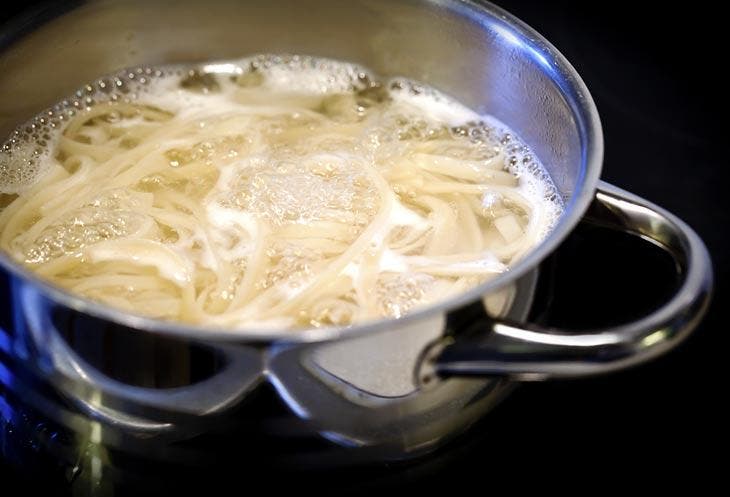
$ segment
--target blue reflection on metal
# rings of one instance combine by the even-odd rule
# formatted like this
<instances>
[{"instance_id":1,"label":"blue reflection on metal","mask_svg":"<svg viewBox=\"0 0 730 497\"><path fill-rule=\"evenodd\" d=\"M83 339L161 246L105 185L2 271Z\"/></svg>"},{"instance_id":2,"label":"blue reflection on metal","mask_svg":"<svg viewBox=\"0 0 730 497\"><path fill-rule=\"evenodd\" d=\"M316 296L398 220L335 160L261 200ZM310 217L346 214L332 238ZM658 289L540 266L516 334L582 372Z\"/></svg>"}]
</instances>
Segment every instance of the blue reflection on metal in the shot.
<instances>
[{"instance_id":1,"label":"blue reflection on metal","mask_svg":"<svg viewBox=\"0 0 730 497\"><path fill-rule=\"evenodd\" d=\"M14 334L16 339L13 345L13 354L17 359L24 360L28 359L29 353L26 342L23 337L27 330L24 314L19 303L20 291L20 287L26 286L19 280L14 280L14 284L10 285L10 299L9 303L12 313L13 322L10 328ZM29 311L33 314L41 314L43 311L32 306ZM7 330L3 331L7 334Z\"/></svg>"},{"instance_id":2,"label":"blue reflection on metal","mask_svg":"<svg viewBox=\"0 0 730 497\"><path fill-rule=\"evenodd\" d=\"M9 389L11 388L14 375L10 371L1 361L0 364L0 384ZM13 410L6 400L3 394L0 393L0 417L5 421L10 422L12 418ZM0 351L1 351L9 355L11 348L10 336L0 327Z\"/></svg>"},{"instance_id":3,"label":"blue reflection on metal","mask_svg":"<svg viewBox=\"0 0 730 497\"><path fill-rule=\"evenodd\" d=\"M552 69L552 65L542 52L531 46L527 46L528 50L532 53L533 57L544 67L547 68Z\"/></svg>"},{"instance_id":4,"label":"blue reflection on metal","mask_svg":"<svg viewBox=\"0 0 730 497\"><path fill-rule=\"evenodd\" d=\"M582 185L587 171L587 148L585 144L588 133L588 128L580 106L581 95L576 89L575 82L567 78L568 72L561 70L552 59L552 54L544 54L551 49L545 45L537 45L536 41L515 32L513 27L490 18L481 15L477 20L482 26L494 32L503 39L525 54L527 58L537 63L560 89L563 97L572 111L580 132L580 139L583 143L581 149L581 166L579 170L576 185ZM566 209L571 209L573 203L580 195L573 195Z\"/></svg>"},{"instance_id":5,"label":"blue reflection on metal","mask_svg":"<svg viewBox=\"0 0 730 497\"><path fill-rule=\"evenodd\" d=\"M502 25L488 21L483 21L482 19L481 25L487 24L489 26L486 26L510 43L510 44L518 46L522 46L522 42L518 36L511 30Z\"/></svg>"},{"instance_id":6,"label":"blue reflection on metal","mask_svg":"<svg viewBox=\"0 0 730 497\"><path fill-rule=\"evenodd\" d=\"M8 334L1 328L0 329L0 351L10 354L11 346L10 338Z\"/></svg>"},{"instance_id":7,"label":"blue reflection on metal","mask_svg":"<svg viewBox=\"0 0 730 497\"><path fill-rule=\"evenodd\" d=\"M7 402L4 397L0 396L0 419L7 422L11 421L12 412L12 408Z\"/></svg>"},{"instance_id":8,"label":"blue reflection on metal","mask_svg":"<svg viewBox=\"0 0 730 497\"><path fill-rule=\"evenodd\" d=\"M324 438L338 445L351 448L357 448L365 446L365 442L333 431L323 431L318 433Z\"/></svg>"},{"instance_id":9,"label":"blue reflection on metal","mask_svg":"<svg viewBox=\"0 0 730 497\"><path fill-rule=\"evenodd\" d=\"M300 403L296 401L283 384L274 374L268 373L267 377L269 381L281 398L294 413L301 419L309 419L310 415L307 409L303 407Z\"/></svg>"},{"instance_id":10,"label":"blue reflection on metal","mask_svg":"<svg viewBox=\"0 0 730 497\"><path fill-rule=\"evenodd\" d=\"M441 0L434 0L437 4L454 10L478 24L488 33L492 33L500 38L540 66L560 90L566 102L571 109L579 130L580 139L582 143L581 152L581 165L575 185L583 185L587 173L588 149L585 145L589 135L590 126L582 110L580 102L584 97L577 88L576 82L571 79L569 67L560 67L555 61L555 57L559 57L559 53L550 53L551 48L548 43L538 39L530 38L530 33L521 31L519 26L521 22L517 20L510 21L506 15L494 17L480 13L478 2L465 1L455 4ZM566 208L568 212L580 196L579 191L574 191ZM516 22L517 26L511 25L510 22ZM498 16L499 11L492 14Z\"/></svg>"},{"instance_id":11,"label":"blue reflection on metal","mask_svg":"<svg viewBox=\"0 0 730 497\"><path fill-rule=\"evenodd\" d=\"M2 395L0 395L0 418L6 422L10 422L12 418L13 410L11 406L10 406Z\"/></svg>"},{"instance_id":12,"label":"blue reflection on metal","mask_svg":"<svg viewBox=\"0 0 730 497\"><path fill-rule=\"evenodd\" d=\"M512 45L527 52L531 59L535 60L543 67L552 73L556 73L556 69L547 57L542 53L542 49L537 47L529 40L519 37L511 28L504 25L489 21L481 23L484 24L488 24L488 27L495 32L506 41Z\"/></svg>"},{"instance_id":13,"label":"blue reflection on metal","mask_svg":"<svg viewBox=\"0 0 730 497\"><path fill-rule=\"evenodd\" d=\"M0 363L0 384L1 384L8 388L12 386L11 384L14 377L12 373L4 364Z\"/></svg>"}]
</instances>

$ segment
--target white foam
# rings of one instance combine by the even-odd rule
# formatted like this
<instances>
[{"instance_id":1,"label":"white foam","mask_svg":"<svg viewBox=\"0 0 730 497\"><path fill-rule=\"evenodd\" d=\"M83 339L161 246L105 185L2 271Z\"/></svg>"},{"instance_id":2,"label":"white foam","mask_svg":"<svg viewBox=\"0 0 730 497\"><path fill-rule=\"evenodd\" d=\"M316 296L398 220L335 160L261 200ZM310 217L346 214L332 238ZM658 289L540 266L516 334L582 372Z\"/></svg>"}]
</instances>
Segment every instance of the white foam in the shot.
<instances>
[{"instance_id":1,"label":"white foam","mask_svg":"<svg viewBox=\"0 0 730 497\"><path fill-rule=\"evenodd\" d=\"M290 57L288 63L271 63L267 68L264 62L260 71L266 72L265 87L277 91L291 91L295 88L296 92L307 93L336 93L349 91L359 75L367 72L364 68L351 64L345 64L325 59L315 59L307 57ZM250 63L255 63L257 59L251 58Z\"/></svg>"},{"instance_id":2,"label":"white foam","mask_svg":"<svg viewBox=\"0 0 730 497\"><path fill-rule=\"evenodd\" d=\"M397 102L404 103L413 108L418 109L418 113L434 122L446 124L450 126L459 126L471 122L479 121L481 116L462 104L442 94L400 78L391 80L390 95Z\"/></svg>"},{"instance_id":3,"label":"white foam","mask_svg":"<svg viewBox=\"0 0 730 497\"><path fill-rule=\"evenodd\" d=\"M211 228L210 240L225 257L228 262L244 259L250 255L254 249L256 236L259 236L259 227L256 218L253 214L236 209L223 207L220 203L214 201L206 203L205 207L208 221ZM218 271L220 265L212 252L206 236L200 232L196 237L204 248L204 256L201 262L203 266ZM230 248L225 248L233 237L239 241Z\"/></svg>"}]
</instances>

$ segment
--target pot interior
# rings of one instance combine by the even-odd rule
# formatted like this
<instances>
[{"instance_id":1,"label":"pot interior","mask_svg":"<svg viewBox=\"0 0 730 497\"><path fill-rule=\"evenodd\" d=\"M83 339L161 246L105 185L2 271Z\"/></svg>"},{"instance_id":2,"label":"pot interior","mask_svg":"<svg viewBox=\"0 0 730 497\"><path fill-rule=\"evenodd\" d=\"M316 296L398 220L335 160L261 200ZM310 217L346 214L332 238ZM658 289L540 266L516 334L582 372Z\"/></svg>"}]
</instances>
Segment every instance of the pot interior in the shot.
<instances>
[{"instance_id":1,"label":"pot interior","mask_svg":"<svg viewBox=\"0 0 730 497\"><path fill-rule=\"evenodd\" d=\"M577 74L562 56L536 33L495 6L465 2L400 0L312 0L304 1L270 0L198 2L193 0L172 1L100 0L62 7L60 12L49 10L32 22L8 27L0 47L0 134L6 136L18 125L96 77L130 66L233 59L257 53L288 53L320 56L360 63L383 76L401 76L421 81L457 98L472 109L495 116L519 134L545 166L568 206L551 235L508 273L432 310L456 307L524 274L555 248L579 220L592 197L599 173L602 150L600 126L591 98ZM125 322L124 316L101 309L100 313ZM147 323L147 329L165 329L166 325Z\"/></svg>"},{"instance_id":2,"label":"pot interior","mask_svg":"<svg viewBox=\"0 0 730 497\"><path fill-rule=\"evenodd\" d=\"M46 23L5 47L0 55L0 110L0 135L6 136L15 126L94 78L128 66L231 59L257 53L288 53L316 55L360 63L384 76L403 76L427 83L451 95L475 110L492 114L520 134L542 160L565 199L570 199L584 175L581 129L573 99L579 99L568 68L551 58L560 56L539 40L529 40L496 10L475 9L466 3L393 0L310 0L306 2L281 0L196 2L192 1L106 1L87 2Z\"/></svg>"}]
</instances>

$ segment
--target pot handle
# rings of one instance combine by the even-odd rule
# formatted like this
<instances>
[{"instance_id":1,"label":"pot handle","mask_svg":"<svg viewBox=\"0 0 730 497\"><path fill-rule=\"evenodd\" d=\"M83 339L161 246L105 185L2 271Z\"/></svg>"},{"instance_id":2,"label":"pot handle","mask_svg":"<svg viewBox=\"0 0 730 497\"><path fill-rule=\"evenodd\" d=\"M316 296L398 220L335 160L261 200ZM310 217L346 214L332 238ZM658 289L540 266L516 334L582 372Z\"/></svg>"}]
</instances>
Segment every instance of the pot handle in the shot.
<instances>
[{"instance_id":1,"label":"pot handle","mask_svg":"<svg viewBox=\"0 0 730 497\"><path fill-rule=\"evenodd\" d=\"M674 260L682 282L676 294L658 309L640 320L619 326L575 334L530 324L512 323L496 320L491 323L490 333L476 341L464 341L452 336L435 343L425 350L417 370L417 382L425 387L438 376L508 375L520 380L540 380L557 377L579 377L609 372L642 363L672 349L695 328L704 314L709 303L713 280L711 260L705 245L691 228L671 213L637 196L604 182L600 182L593 202L585 218L596 224L635 234L667 250Z\"/></svg>"}]
</instances>

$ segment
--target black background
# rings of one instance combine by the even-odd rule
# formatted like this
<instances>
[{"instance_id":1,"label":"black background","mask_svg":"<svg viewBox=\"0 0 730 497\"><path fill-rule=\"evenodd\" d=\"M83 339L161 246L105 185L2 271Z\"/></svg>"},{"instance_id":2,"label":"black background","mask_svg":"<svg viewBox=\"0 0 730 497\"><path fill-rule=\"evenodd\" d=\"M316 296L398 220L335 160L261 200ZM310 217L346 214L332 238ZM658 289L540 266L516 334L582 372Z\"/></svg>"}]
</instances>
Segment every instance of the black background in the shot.
<instances>
[{"instance_id":1,"label":"black background","mask_svg":"<svg viewBox=\"0 0 730 497\"><path fill-rule=\"evenodd\" d=\"M516 491L525 486L593 492L612 485L629 490L634 485L692 481L696 491L722 475L720 465L727 442L724 419L726 350L721 346L727 297L725 278L729 267L727 233L730 223L727 200L730 190L724 181L727 165L727 80L722 74L728 67L726 32L729 28L709 1L695 1L676 9L668 3L651 4L625 0L591 2L503 0L496 2L540 32L558 48L582 75L597 104L604 128L606 149L603 179L651 200L677 214L695 228L708 245L715 264L716 290L710 313L694 335L677 350L649 364L609 376L584 380L528 384L515 392L472 431L447 450L416 465L384 469L349 480L323 478L316 490L344 495L435 491L487 493L495 482L508 482ZM661 300L671 286L660 267L651 268L651 256L634 263L616 247L604 247L600 256L603 267L598 269L589 234L578 234L576 244L565 250L560 263L569 266L558 282L558 288L580 288L568 298L557 296L550 323L568 326L598 325L632 317ZM5 467L0 480L34 486L32 482ZM0 19L9 17L28 4L17 5L0 13Z\"/></svg>"}]
</instances>

